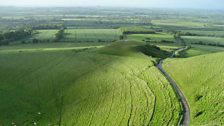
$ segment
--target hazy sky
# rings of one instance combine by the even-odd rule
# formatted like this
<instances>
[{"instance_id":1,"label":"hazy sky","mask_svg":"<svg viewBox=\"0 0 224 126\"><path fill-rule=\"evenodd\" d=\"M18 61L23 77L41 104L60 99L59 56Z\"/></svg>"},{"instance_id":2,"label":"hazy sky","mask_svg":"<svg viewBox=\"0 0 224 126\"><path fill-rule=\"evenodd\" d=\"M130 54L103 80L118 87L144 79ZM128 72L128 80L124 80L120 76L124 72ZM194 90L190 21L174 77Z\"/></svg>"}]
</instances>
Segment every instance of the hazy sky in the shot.
<instances>
[{"instance_id":1,"label":"hazy sky","mask_svg":"<svg viewBox=\"0 0 224 126\"><path fill-rule=\"evenodd\" d=\"M6 5L19 6L106 6L133 7L157 7L176 8L190 8L217 9L224 9L224 0L0 0L0 5L2 6Z\"/></svg>"}]
</instances>

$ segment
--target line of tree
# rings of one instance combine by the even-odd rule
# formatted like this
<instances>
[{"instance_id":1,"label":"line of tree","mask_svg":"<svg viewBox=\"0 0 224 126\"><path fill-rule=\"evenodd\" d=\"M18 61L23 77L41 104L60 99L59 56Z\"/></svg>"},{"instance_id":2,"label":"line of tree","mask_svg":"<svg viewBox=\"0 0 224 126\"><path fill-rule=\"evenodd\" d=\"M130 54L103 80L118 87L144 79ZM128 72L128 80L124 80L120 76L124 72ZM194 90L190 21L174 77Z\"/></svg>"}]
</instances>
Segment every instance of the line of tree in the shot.
<instances>
[{"instance_id":1,"label":"line of tree","mask_svg":"<svg viewBox=\"0 0 224 126\"><path fill-rule=\"evenodd\" d=\"M2 33L1 35L0 33L0 45L5 45L9 44L10 41L14 41L26 38L27 37L32 35L33 30L30 28L21 28L17 30L14 30Z\"/></svg>"},{"instance_id":2,"label":"line of tree","mask_svg":"<svg viewBox=\"0 0 224 126\"><path fill-rule=\"evenodd\" d=\"M184 36L202 36L215 37L220 37L224 38L224 35L218 35L212 34L214 35L210 34L199 34L187 32L181 32L181 35Z\"/></svg>"},{"instance_id":3,"label":"line of tree","mask_svg":"<svg viewBox=\"0 0 224 126\"><path fill-rule=\"evenodd\" d=\"M32 26L32 29L35 30L50 29L59 29L66 26L62 25L63 24L54 24L56 25L48 24L42 24L40 25L36 25Z\"/></svg>"},{"instance_id":4,"label":"line of tree","mask_svg":"<svg viewBox=\"0 0 224 126\"><path fill-rule=\"evenodd\" d=\"M156 34L156 32L154 31L124 31L123 34Z\"/></svg>"},{"instance_id":5,"label":"line of tree","mask_svg":"<svg viewBox=\"0 0 224 126\"><path fill-rule=\"evenodd\" d=\"M193 33L187 32L181 32L180 34L183 36L204 36L202 35Z\"/></svg>"},{"instance_id":6,"label":"line of tree","mask_svg":"<svg viewBox=\"0 0 224 126\"><path fill-rule=\"evenodd\" d=\"M197 42L191 44L202 45L206 45L220 47L224 47L224 45L219 43L205 43L201 41Z\"/></svg>"}]
</instances>

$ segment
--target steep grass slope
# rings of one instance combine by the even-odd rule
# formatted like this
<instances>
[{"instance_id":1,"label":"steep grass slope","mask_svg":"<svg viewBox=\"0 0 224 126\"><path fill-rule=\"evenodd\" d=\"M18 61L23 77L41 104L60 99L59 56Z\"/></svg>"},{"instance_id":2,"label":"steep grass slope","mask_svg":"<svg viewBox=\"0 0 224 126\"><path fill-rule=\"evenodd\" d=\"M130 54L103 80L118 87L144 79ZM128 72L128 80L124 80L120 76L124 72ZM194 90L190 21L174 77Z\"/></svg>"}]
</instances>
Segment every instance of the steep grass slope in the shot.
<instances>
[{"instance_id":1,"label":"steep grass slope","mask_svg":"<svg viewBox=\"0 0 224 126\"><path fill-rule=\"evenodd\" d=\"M191 110L191 119L192 125L224 125L224 102L223 104L224 98L224 94L223 90L224 84L223 77L224 79L224 66L223 64L224 60L224 56L223 58L224 53L217 53L213 54L210 54L183 59L175 59L166 61L164 67L180 86L189 101Z\"/></svg>"},{"instance_id":2,"label":"steep grass slope","mask_svg":"<svg viewBox=\"0 0 224 126\"><path fill-rule=\"evenodd\" d=\"M181 107L169 83L154 65L155 58L149 57L143 54L137 47L141 47L146 44L138 42L118 42L109 46L98 49L97 48L87 49L54 50L42 51L22 51L12 52L8 51L0 52L0 112L0 125L7 125L13 124L20 125L54 125L71 126L75 125L79 126L84 125L108 125L106 126L125 125L177 125L181 117ZM161 51L153 47L148 46L156 51Z\"/></svg>"}]
</instances>

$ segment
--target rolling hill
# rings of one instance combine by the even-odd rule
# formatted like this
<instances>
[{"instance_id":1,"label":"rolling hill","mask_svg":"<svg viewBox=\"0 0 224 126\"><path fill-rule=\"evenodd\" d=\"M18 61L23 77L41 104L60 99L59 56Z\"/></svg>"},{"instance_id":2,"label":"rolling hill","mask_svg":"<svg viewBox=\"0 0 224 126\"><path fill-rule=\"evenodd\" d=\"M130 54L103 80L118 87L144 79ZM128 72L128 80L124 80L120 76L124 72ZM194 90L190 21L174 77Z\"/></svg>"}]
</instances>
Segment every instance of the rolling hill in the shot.
<instances>
[{"instance_id":1,"label":"rolling hill","mask_svg":"<svg viewBox=\"0 0 224 126\"><path fill-rule=\"evenodd\" d=\"M120 41L104 47L78 48L66 48L46 49L50 47L44 49L32 51L24 51L22 47L16 49L18 51L7 51L7 47L0 51L0 78L1 82L0 87L0 125L8 125L12 124L28 126L29 125L88 125L108 125L106 126L123 125L178 125L181 118L182 108L172 88L166 79L154 65L157 61L158 57L164 57L170 53L162 50L160 48L140 42L126 41ZM30 49L35 48L35 45L30 47Z\"/></svg>"}]
</instances>

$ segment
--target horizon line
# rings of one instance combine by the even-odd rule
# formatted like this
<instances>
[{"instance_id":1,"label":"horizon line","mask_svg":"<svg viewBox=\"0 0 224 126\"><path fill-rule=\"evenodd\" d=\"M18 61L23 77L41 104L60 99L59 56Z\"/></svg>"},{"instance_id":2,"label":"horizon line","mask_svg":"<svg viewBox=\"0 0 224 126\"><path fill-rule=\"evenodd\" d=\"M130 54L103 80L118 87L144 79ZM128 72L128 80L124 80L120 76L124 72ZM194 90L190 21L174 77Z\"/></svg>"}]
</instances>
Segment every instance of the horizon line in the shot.
<instances>
[{"instance_id":1,"label":"horizon line","mask_svg":"<svg viewBox=\"0 0 224 126\"><path fill-rule=\"evenodd\" d=\"M195 10L224 10L224 7L223 9L219 8L203 8L187 7L164 7L142 6L116 6L102 5L104 6L100 5L65 5L61 6L51 5L47 6L37 5L23 5L25 6L17 5L19 6L13 5L0 5L0 7L7 7L28 8L75 8L73 7L80 8L130 8L147 9L166 9L181 10L179 9L188 10L190 9Z\"/></svg>"}]
</instances>

